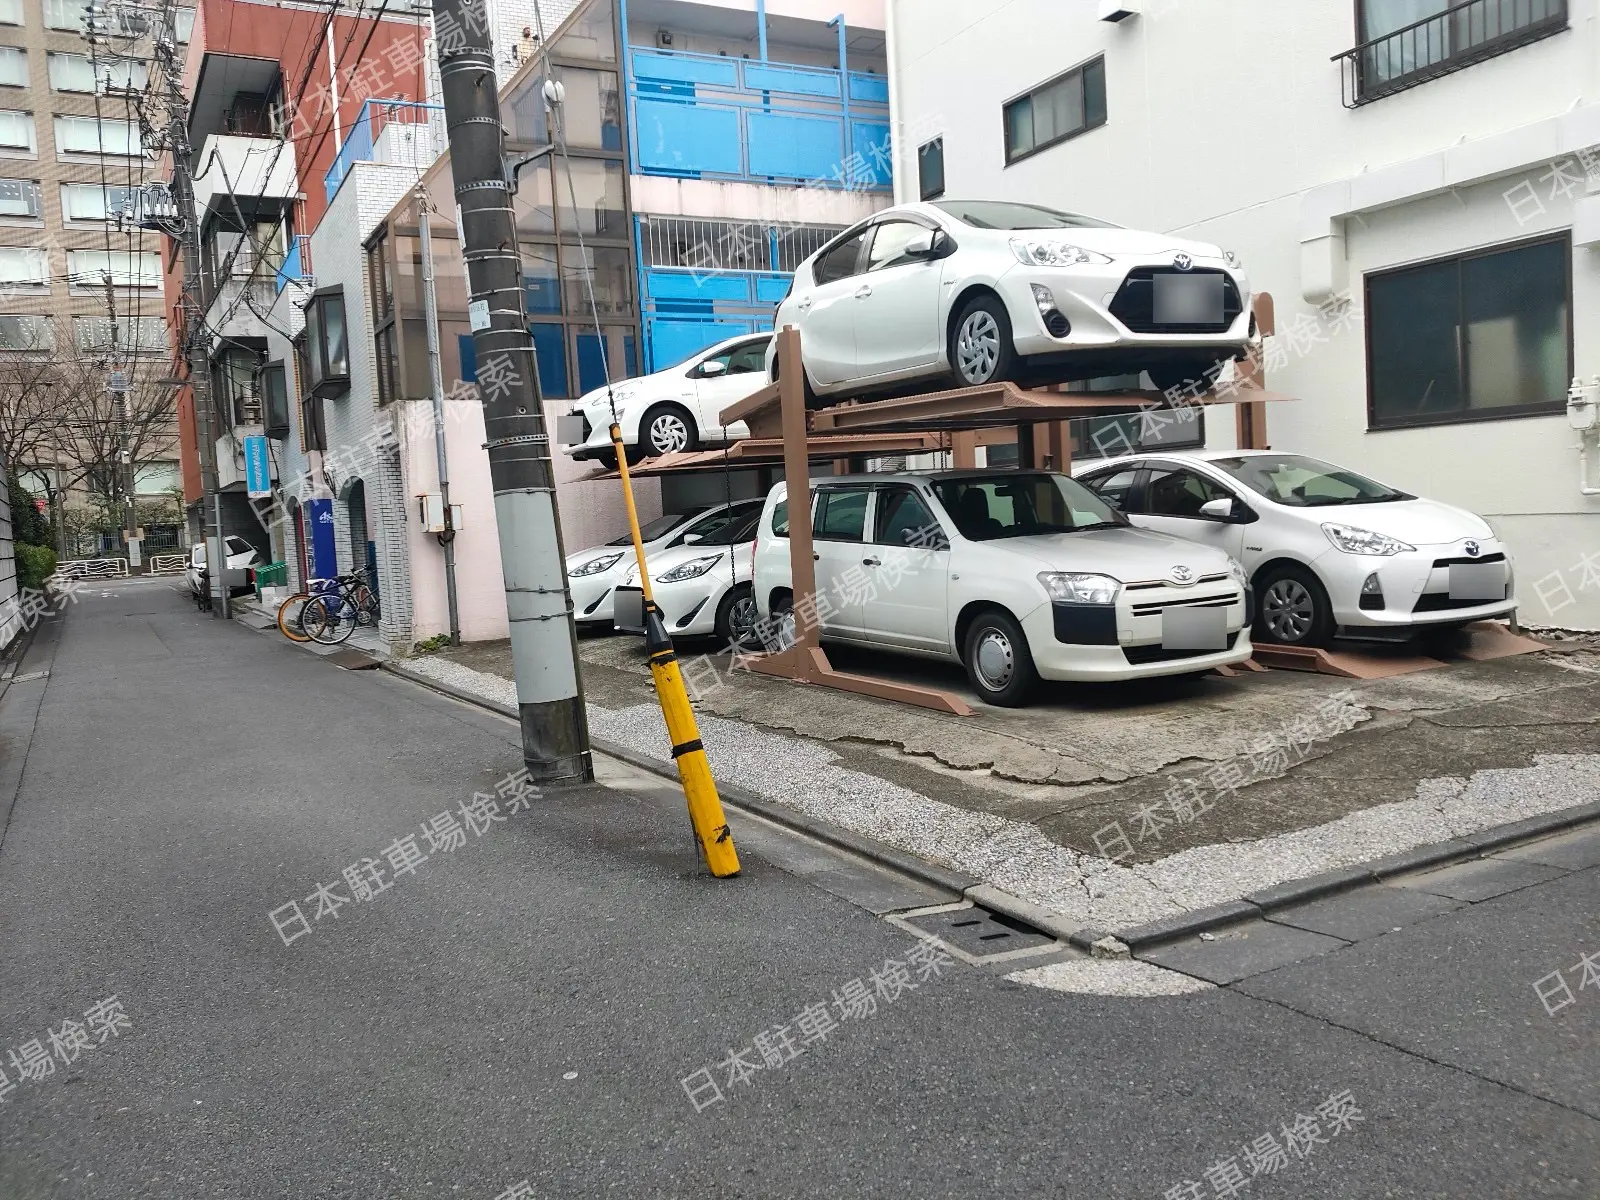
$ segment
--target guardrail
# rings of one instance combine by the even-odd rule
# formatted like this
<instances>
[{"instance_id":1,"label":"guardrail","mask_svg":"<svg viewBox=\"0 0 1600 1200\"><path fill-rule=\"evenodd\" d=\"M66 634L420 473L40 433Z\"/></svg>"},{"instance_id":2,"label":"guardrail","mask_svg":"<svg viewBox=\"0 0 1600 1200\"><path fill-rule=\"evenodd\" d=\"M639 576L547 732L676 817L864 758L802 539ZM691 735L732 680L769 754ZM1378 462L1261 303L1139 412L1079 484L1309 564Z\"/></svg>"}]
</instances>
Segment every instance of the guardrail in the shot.
<instances>
[{"instance_id":1,"label":"guardrail","mask_svg":"<svg viewBox=\"0 0 1600 1200\"><path fill-rule=\"evenodd\" d=\"M149 559L148 574L159 574L181 572L187 568L188 556L183 554L177 554L163 555L151 555Z\"/></svg>"},{"instance_id":2,"label":"guardrail","mask_svg":"<svg viewBox=\"0 0 1600 1200\"><path fill-rule=\"evenodd\" d=\"M128 562L126 558L95 558L89 559L68 560L57 564L56 574L68 577L114 578L125 577L129 574Z\"/></svg>"},{"instance_id":3,"label":"guardrail","mask_svg":"<svg viewBox=\"0 0 1600 1200\"><path fill-rule=\"evenodd\" d=\"M366 161L392 162L425 169L446 149L443 106L396 99L390 100L367 99L362 105L359 116L350 128L343 146L324 176L326 200L332 201L344 179L355 163ZM380 140L391 126L402 127L389 135L385 144L380 147Z\"/></svg>"},{"instance_id":4,"label":"guardrail","mask_svg":"<svg viewBox=\"0 0 1600 1200\"><path fill-rule=\"evenodd\" d=\"M314 276L311 265L309 234L294 235L291 246L282 263L276 271L274 283L275 291L279 294L289 282L296 282L314 286Z\"/></svg>"}]
</instances>

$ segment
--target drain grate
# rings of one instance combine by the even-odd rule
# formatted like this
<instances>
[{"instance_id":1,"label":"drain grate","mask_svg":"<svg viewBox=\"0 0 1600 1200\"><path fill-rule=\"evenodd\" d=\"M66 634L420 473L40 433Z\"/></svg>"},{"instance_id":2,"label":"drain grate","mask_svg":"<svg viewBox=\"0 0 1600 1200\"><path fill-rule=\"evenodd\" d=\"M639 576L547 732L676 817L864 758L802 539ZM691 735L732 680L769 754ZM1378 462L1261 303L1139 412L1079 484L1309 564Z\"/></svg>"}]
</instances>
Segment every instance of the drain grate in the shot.
<instances>
[{"instance_id":1,"label":"drain grate","mask_svg":"<svg viewBox=\"0 0 1600 1200\"><path fill-rule=\"evenodd\" d=\"M968 904L958 907L902 914L898 920L916 930L936 937L953 949L975 960L985 959L1054 946L1055 939L1035 928L1008 916Z\"/></svg>"}]
</instances>

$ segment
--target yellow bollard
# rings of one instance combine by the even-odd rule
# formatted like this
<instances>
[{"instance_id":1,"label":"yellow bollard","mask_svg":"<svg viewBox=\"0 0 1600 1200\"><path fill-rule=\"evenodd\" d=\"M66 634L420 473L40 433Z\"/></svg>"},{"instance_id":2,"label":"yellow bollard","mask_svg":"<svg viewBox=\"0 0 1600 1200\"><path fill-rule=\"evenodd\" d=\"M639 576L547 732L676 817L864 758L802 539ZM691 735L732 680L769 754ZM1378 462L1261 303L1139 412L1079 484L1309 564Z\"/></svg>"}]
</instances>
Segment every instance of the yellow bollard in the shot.
<instances>
[{"instance_id":1,"label":"yellow bollard","mask_svg":"<svg viewBox=\"0 0 1600 1200\"><path fill-rule=\"evenodd\" d=\"M741 867L698 731L697 724L670 639L653 600L620 426L614 422L609 429L624 490L625 505L638 566L645 611L646 646L655 687L666 723L696 839L709 870L718 878L738 875Z\"/></svg>"}]
</instances>

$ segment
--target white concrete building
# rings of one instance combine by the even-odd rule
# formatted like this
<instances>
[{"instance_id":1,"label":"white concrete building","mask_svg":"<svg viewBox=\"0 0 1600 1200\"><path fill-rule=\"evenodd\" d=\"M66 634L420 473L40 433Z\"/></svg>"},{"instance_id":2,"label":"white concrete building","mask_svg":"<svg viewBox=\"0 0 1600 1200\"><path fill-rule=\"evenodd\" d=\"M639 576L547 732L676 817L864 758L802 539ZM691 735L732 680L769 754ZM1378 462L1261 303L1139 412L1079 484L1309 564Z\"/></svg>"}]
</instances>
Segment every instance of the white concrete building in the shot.
<instances>
[{"instance_id":1,"label":"white concrete building","mask_svg":"<svg viewBox=\"0 0 1600 1200\"><path fill-rule=\"evenodd\" d=\"M921 147L897 146L897 200L937 194L1027 201L1089 213L1120 224L1212 240L1239 254L1256 290L1274 295L1278 328L1267 358L1269 388L1300 399L1268 411L1270 445L1321 456L1402 488L1480 511L1514 550L1524 622L1600 629L1600 497L1580 492L1578 440L1565 412L1568 381L1600 372L1600 0L1326 0L1313 4L1252 0L887 0L892 119L930 129ZM1207 444L1232 447L1235 425L1225 411L1208 414Z\"/></svg>"}]
</instances>

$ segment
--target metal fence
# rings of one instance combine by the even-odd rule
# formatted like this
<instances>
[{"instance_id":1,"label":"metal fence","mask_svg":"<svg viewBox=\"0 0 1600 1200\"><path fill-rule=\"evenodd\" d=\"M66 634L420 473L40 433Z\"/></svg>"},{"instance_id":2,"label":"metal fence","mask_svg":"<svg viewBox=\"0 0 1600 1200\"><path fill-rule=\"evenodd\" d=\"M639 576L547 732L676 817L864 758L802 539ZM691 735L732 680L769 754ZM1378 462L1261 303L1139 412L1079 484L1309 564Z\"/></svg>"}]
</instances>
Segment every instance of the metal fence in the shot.
<instances>
[{"instance_id":1,"label":"metal fence","mask_svg":"<svg viewBox=\"0 0 1600 1200\"><path fill-rule=\"evenodd\" d=\"M742 271L790 273L842 230L844 226L795 224L653 216L640 219L641 250L645 267L687 267L699 271Z\"/></svg>"}]
</instances>

